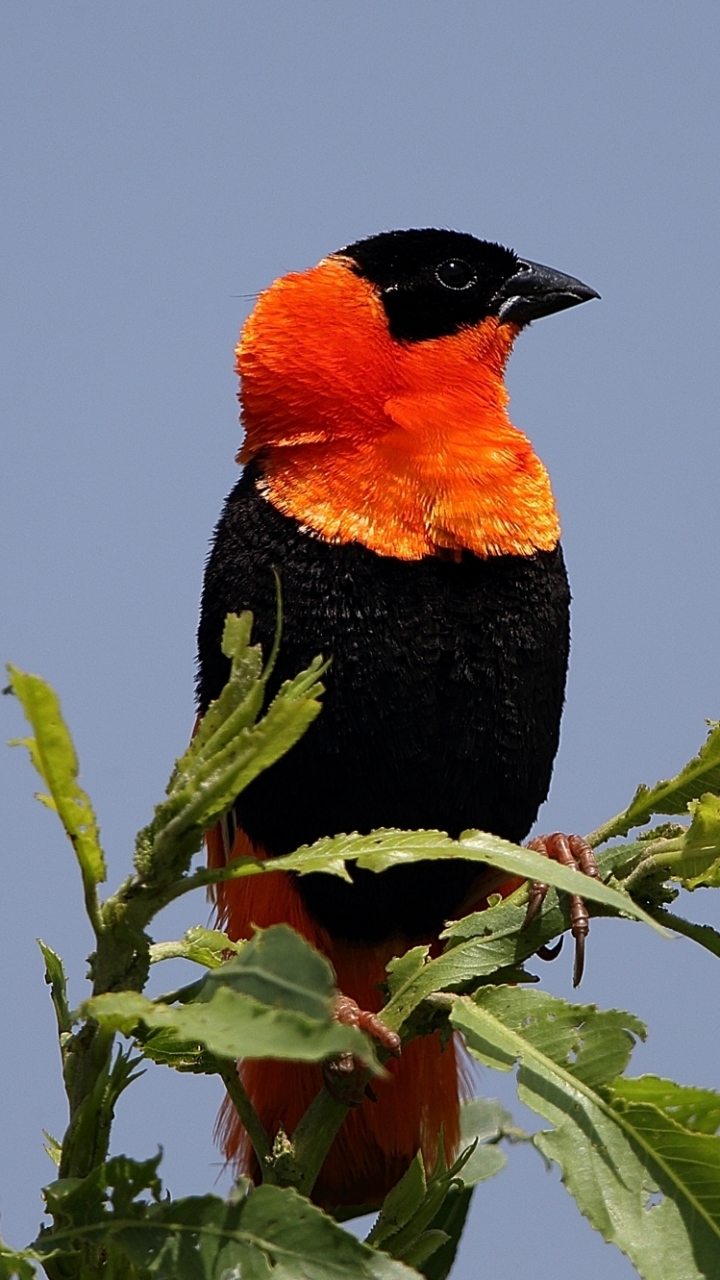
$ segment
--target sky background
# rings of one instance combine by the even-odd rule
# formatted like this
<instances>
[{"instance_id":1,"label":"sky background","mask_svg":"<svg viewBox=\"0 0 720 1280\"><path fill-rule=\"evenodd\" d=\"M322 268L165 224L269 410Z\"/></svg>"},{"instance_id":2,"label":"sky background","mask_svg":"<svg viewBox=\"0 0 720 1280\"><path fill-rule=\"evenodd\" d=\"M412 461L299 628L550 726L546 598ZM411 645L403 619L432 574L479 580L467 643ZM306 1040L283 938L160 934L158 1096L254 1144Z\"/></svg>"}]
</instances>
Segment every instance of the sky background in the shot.
<instances>
[{"instance_id":1,"label":"sky background","mask_svg":"<svg viewBox=\"0 0 720 1280\"><path fill-rule=\"evenodd\" d=\"M235 481L239 430L232 348L252 295L289 270L305 268L347 242L383 229L431 225L469 231L586 280L603 301L541 321L520 338L508 372L512 418L531 438L554 479L574 597L572 661L560 753L541 828L587 831L625 806L636 786L676 772L704 740L704 717L720 717L718 526L720 11L715 0L582 3L578 0L343 0L84 3L6 0L0 7L1 257L1 657L45 676L57 687L80 752L82 779L98 810L113 886L127 873L134 832L147 821L193 725L194 638L204 557L223 499ZM90 945L73 857L53 817L31 799L36 783L24 752L2 750L0 939L4 1030L0 1047L0 1231L16 1247L35 1235L42 1211L37 1188L55 1175L41 1145L42 1127L60 1138L66 1121L53 1023L36 936L64 955L78 1002ZM718 963L688 941L663 941L639 925L594 921L581 999L632 1010L650 1025L632 1068L719 1087ZM453 1280L514 1280L532 1266L534 1280L582 1273L585 1280L627 1280L635 1271L591 1230L533 1150L513 1149L506 1171L479 1191ZM119 1105L113 1149L146 1159L162 1143L164 1178L174 1195L228 1187L211 1134L220 1091L215 1083L153 1069ZM168 939L209 916L200 896L160 919L155 936ZM538 968L549 990L570 996L571 954ZM720 906L706 890L680 906L685 914L720 925ZM0 706L3 739L25 731L18 706L8 698ZM512 1082L487 1070L479 1089L511 1100ZM154 979L157 991L189 978L183 968Z\"/></svg>"}]
</instances>

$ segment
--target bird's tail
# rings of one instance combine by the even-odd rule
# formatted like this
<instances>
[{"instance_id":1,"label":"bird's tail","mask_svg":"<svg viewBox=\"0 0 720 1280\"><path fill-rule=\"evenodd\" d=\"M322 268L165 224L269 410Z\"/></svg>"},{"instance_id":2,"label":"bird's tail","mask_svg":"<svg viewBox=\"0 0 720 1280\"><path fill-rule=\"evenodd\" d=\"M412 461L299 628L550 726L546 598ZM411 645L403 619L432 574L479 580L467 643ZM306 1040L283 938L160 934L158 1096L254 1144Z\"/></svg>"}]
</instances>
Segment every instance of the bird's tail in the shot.
<instances>
[{"instance_id":1,"label":"bird's tail","mask_svg":"<svg viewBox=\"0 0 720 1280\"><path fill-rule=\"evenodd\" d=\"M438 1033L411 1041L399 1057L387 1063L387 1076L372 1081L377 1101L366 1098L360 1107L350 1111L330 1150L312 1195L322 1206L376 1205L399 1179L420 1149L427 1167L434 1165L440 1133L448 1162L455 1156L459 1143L459 1101L469 1090L459 1048L452 1037L443 1048ZM221 883L217 891L218 921L233 940L250 936L254 926L265 927L281 922L288 924L331 960L340 990L365 1010L378 1011L382 1003L381 985L388 960L408 945L397 941L370 947L335 942L307 912L292 877L280 871ZM238 1067L241 1079L266 1130L273 1136L281 1125L290 1136L322 1085L321 1065L268 1060L244 1060ZM239 1170L257 1179L259 1173L251 1144L229 1099L225 1100L218 1118L217 1133L227 1159ZM223 865L227 859L221 829L215 828L207 837L210 865ZM236 834L230 856L261 855L242 832Z\"/></svg>"}]
</instances>

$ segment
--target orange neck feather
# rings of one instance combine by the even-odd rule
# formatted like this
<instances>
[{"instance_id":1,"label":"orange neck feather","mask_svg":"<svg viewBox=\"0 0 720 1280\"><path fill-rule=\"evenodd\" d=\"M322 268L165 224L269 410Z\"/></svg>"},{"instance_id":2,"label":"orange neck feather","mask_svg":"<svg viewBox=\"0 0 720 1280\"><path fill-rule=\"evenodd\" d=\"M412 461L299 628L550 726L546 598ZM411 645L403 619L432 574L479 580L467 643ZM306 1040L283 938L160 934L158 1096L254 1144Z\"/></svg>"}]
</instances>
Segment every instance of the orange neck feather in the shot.
<instances>
[{"instance_id":1,"label":"orange neck feather","mask_svg":"<svg viewBox=\"0 0 720 1280\"><path fill-rule=\"evenodd\" d=\"M238 461L262 456L264 493L275 506L330 542L359 542L377 553L404 559L468 550L481 557L504 554L525 555L555 547L561 533L548 475L526 437L509 422L503 374L518 329L490 318L454 336L401 344L390 336L382 307L371 285L338 259L326 259L307 273L284 276L262 295L245 326L236 355L246 436Z\"/></svg>"}]
</instances>

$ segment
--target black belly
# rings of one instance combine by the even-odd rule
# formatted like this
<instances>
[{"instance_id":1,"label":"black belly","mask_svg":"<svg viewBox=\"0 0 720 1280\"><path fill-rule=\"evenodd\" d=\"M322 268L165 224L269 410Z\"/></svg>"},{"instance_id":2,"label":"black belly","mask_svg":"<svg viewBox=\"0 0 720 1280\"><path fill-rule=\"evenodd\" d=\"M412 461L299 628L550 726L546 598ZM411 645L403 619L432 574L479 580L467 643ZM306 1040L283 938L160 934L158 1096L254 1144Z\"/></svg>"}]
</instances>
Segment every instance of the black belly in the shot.
<instances>
[{"instance_id":1,"label":"black belly","mask_svg":"<svg viewBox=\"0 0 720 1280\"><path fill-rule=\"evenodd\" d=\"M320 653L332 659L322 713L293 750L253 782L235 801L237 824L272 856L286 853L326 835L385 827L439 829L455 837L468 828L481 828L518 843L526 836L547 793L558 742L569 646L569 592L561 548L524 558L504 556L482 560L466 553L460 562L436 558L408 562L380 556L359 545L331 545L304 532L257 493L257 468L248 468L226 502L206 570L199 635L199 704L203 710L220 692L230 668L219 647L225 614L250 608L255 616L254 636L268 653L274 636L276 606L274 569L280 574L283 597L283 640L270 692ZM374 873L355 871L352 885L322 874L298 878L297 886L309 910L334 936L371 943L400 933L411 939L435 934L459 906L477 874L478 866L460 860Z\"/></svg>"}]
</instances>

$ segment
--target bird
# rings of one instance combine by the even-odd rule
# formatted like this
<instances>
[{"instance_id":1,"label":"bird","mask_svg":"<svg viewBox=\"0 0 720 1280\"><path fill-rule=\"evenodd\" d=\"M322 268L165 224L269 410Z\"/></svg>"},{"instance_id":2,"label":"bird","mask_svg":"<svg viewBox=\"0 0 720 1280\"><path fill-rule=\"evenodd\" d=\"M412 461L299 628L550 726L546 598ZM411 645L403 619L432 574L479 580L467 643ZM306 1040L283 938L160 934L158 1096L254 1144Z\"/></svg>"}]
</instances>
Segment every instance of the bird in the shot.
<instances>
[{"instance_id":1,"label":"bird","mask_svg":"<svg viewBox=\"0 0 720 1280\"><path fill-rule=\"evenodd\" d=\"M282 642L269 693L320 654L330 661L322 712L297 744L239 794L226 822L206 834L211 866L247 853L268 860L333 834L387 828L440 830L455 838L471 827L522 843L548 793L558 742L568 663L570 593L560 540L560 522L548 474L527 437L510 422L504 374L517 335L533 321L600 296L581 281L462 231L424 228L381 232L334 251L310 269L283 275L261 293L236 346L243 442L237 457L243 471L224 505L206 565L198 637L198 706L202 713L222 689L230 669L220 643L227 613L251 610L255 636L268 652L275 636L277 574L282 590ZM234 940L276 923L289 924L332 962L339 990L362 1010L377 1014L388 960L423 942L437 955L442 928L487 893L477 864L460 859L392 868L380 876L355 867L350 879L279 872L221 883L216 892L219 921ZM435 1034L410 1041L342 1124L312 1194L323 1207L377 1205L420 1150L429 1165L437 1155L439 1133L450 1160L459 1142L459 1101L467 1087L460 1051ZM291 1133L323 1082L322 1068L314 1064L245 1061L237 1069L267 1131ZM219 1118L219 1137L228 1160L258 1180L257 1159L228 1099ZM534 845L567 860L563 836L558 850Z\"/></svg>"}]
</instances>

